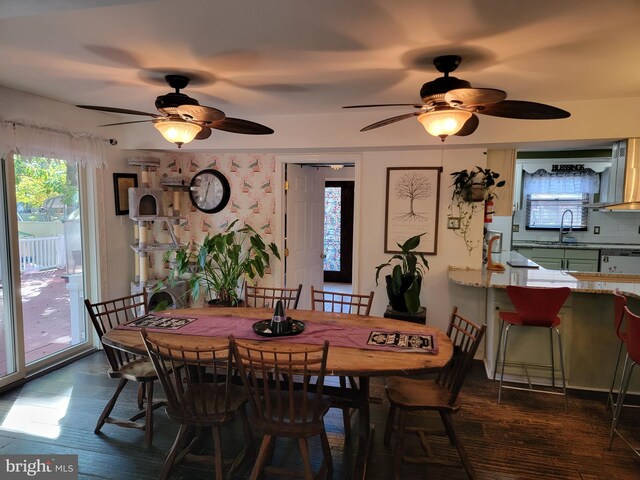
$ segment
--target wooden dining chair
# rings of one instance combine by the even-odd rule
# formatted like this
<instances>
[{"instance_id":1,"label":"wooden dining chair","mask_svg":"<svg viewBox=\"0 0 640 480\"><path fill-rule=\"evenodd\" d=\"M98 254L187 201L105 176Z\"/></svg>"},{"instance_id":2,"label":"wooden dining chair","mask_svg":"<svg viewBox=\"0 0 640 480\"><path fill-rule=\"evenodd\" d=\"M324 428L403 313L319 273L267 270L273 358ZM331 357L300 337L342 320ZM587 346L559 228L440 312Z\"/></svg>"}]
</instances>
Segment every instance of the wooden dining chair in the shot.
<instances>
[{"instance_id":1,"label":"wooden dining chair","mask_svg":"<svg viewBox=\"0 0 640 480\"><path fill-rule=\"evenodd\" d=\"M367 295L328 291L326 290L317 290L311 285L312 310L346 313L351 313L363 316L368 316L370 312L374 295L373 290ZM351 431L351 418L353 413L357 406L349 395L343 396L336 395L333 398L332 406L343 410L343 423L345 436L349 438ZM353 377L347 377L342 376L338 377L341 390L347 388L358 389L357 380Z\"/></svg>"},{"instance_id":2,"label":"wooden dining chair","mask_svg":"<svg viewBox=\"0 0 640 480\"><path fill-rule=\"evenodd\" d=\"M94 433L98 434L105 423L114 424L122 427L139 429L145 431L145 443L147 447L151 446L153 435L153 410L162 406L162 402L153 404L153 394L154 382L157 378L154 368L148 357L136 355L102 344L110 366L108 373L109 377L120 379L115 392L106 405L97 422ZM95 303L85 299L84 303L96 332L101 342L104 334L118 325L127 323L144 314L148 313L147 290L140 293L111 300ZM138 407L140 411L128 419L118 419L110 416L118 398L128 381L138 382ZM144 424L137 421L144 417ZM146 407L143 406L146 398Z\"/></svg>"},{"instance_id":3,"label":"wooden dining chair","mask_svg":"<svg viewBox=\"0 0 640 480\"><path fill-rule=\"evenodd\" d=\"M234 347L236 363L249 401L252 426L264 435L250 478L254 480L262 476L263 472L273 474L277 479L286 476L301 476L306 479L322 478L333 470L330 448L324 424L324 417L330 406L330 401L323 396L323 388L329 344L326 340L322 346L296 345L260 345L253 342L236 340ZM278 437L292 438L297 440L303 467L302 472L271 465L275 447L275 442ZM323 454L323 459L319 470L314 477L311 465L308 447L308 438L320 436ZM318 377L317 385L311 385L312 375Z\"/></svg>"},{"instance_id":4,"label":"wooden dining chair","mask_svg":"<svg viewBox=\"0 0 640 480\"><path fill-rule=\"evenodd\" d=\"M252 286L245 282L244 287L245 296L244 298L246 307L260 307L273 308L278 300L282 300L285 309L296 309L300 298L302 287L300 283L297 288L282 288L270 287Z\"/></svg>"},{"instance_id":5,"label":"wooden dining chair","mask_svg":"<svg viewBox=\"0 0 640 480\"><path fill-rule=\"evenodd\" d=\"M311 302L312 310L346 313L368 316L370 312L373 300L374 292L372 291L367 295L351 293L338 292L323 290L318 290L311 286Z\"/></svg>"},{"instance_id":6,"label":"wooden dining chair","mask_svg":"<svg viewBox=\"0 0 640 480\"><path fill-rule=\"evenodd\" d=\"M478 325L459 314L456 307L453 308L447 333L452 342L454 351L452 359L439 373L435 379L426 380L395 376L387 378L385 387L390 406L384 436L384 444L389 446L397 411L399 415L397 426L397 435L394 459L394 479L400 479L400 470L403 459L412 463L427 463L444 464L441 460L430 458L430 449L426 436L434 433L417 426L409 426L407 420L408 413L431 411L438 412L451 445L456 447L464 467L470 478L476 478L473 468L460 439L456 434L452 415L461 408L458 396L465 378L471 367L473 359L485 332L486 325ZM413 433L419 436L424 455L420 457L404 457L406 433Z\"/></svg>"},{"instance_id":7,"label":"wooden dining chair","mask_svg":"<svg viewBox=\"0 0 640 480\"><path fill-rule=\"evenodd\" d=\"M187 348L181 345L162 342L144 329L140 332L158 377L167 395L166 415L180 425L176 438L165 458L159 478L163 480L168 478L174 466L183 459L205 461L212 457L192 453L195 447L199 446L204 427L211 429L213 441L213 462L215 470L215 479L229 478L240 465L247 453L254 454L253 438L246 411L247 397L242 386L232 383L233 342L229 341L196 348ZM221 427L234 421L238 414L242 419L244 438L244 446L232 462L224 478L223 473L222 442Z\"/></svg>"}]
</instances>

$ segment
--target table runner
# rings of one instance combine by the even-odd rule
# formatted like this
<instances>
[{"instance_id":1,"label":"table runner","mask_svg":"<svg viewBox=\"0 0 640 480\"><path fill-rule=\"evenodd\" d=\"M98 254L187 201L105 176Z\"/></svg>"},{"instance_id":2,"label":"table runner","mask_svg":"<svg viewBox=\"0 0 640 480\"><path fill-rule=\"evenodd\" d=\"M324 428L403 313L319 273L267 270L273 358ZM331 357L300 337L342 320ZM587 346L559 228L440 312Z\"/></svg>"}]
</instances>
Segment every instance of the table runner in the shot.
<instances>
[{"instance_id":1,"label":"table runner","mask_svg":"<svg viewBox=\"0 0 640 480\"><path fill-rule=\"evenodd\" d=\"M258 320L253 318L226 316L219 317L213 316L197 316L167 312L159 312L152 315L165 318L192 319L192 321L178 328L154 328L146 326L147 331L188 335L225 337L231 335L241 339L265 341L275 340L279 342L292 343L323 344L324 340L328 340L331 346L363 349L438 354L438 348L435 335L432 335L433 341L433 347L416 349L384 345L372 345L368 344L370 336L373 331L382 331L380 327L359 327L348 325L341 325L336 322L305 322L305 330L300 334L293 336L266 337L256 334L251 326ZM130 325L137 320L114 328L125 330L139 330L143 327ZM402 334L425 336L425 333L413 333L402 330ZM390 331L387 333L400 333L394 331Z\"/></svg>"}]
</instances>

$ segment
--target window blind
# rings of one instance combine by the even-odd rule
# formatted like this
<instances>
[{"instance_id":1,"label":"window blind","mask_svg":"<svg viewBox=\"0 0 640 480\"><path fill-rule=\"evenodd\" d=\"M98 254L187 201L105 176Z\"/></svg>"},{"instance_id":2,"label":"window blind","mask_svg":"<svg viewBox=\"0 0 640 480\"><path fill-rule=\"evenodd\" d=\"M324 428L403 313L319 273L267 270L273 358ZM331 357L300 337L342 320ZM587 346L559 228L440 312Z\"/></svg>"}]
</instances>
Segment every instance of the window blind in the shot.
<instances>
[{"instance_id":1,"label":"window blind","mask_svg":"<svg viewBox=\"0 0 640 480\"><path fill-rule=\"evenodd\" d=\"M575 230L587 230L587 224L588 210L586 206L589 202L589 194L585 193L568 193L564 194L530 194L526 196L526 229L559 229L561 225L561 219L564 212L570 210L573 214L573 220L570 214L566 214L564 227L568 229L570 225Z\"/></svg>"}]
</instances>

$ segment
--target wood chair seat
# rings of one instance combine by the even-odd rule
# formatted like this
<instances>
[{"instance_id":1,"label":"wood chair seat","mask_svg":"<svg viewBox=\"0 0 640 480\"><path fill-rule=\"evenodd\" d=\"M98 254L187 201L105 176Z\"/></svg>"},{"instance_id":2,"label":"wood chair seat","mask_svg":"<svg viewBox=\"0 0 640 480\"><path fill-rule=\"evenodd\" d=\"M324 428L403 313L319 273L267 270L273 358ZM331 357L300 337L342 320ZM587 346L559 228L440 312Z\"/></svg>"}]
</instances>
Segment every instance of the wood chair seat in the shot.
<instances>
[{"instance_id":1,"label":"wood chair seat","mask_svg":"<svg viewBox=\"0 0 640 480\"><path fill-rule=\"evenodd\" d=\"M451 392L443 385L438 383L434 380L425 380L400 377L389 377L386 382L386 392L390 402L400 405L405 409L410 410L444 410L453 413L457 412L461 408L458 402L450 403Z\"/></svg>"},{"instance_id":2,"label":"wood chair seat","mask_svg":"<svg viewBox=\"0 0 640 480\"><path fill-rule=\"evenodd\" d=\"M260 418L255 418L255 425L256 429L266 432L272 433L277 431L279 433L283 431L281 428L283 424L287 424L290 430L286 436L297 436L307 432L310 436L319 434L320 430L318 430L319 423L313 423L315 412L313 409L306 409L304 418L301 406L305 402L309 404L314 401L313 397L316 394L309 392L295 391L290 397L288 392L279 394L273 393L270 396L270 401L272 405L281 404L285 413L280 419L277 411L271 411L271 419L268 415L268 412L264 411L265 421ZM319 415L324 416L333 404L330 398L323 395L319 401ZM293 419L289 414L292 410L294 413ZM278 426L274 427L274 422L278 422ZM294 405L289 405L291 400Z\"/></svg>"},{"instance_id":3,"label":"wood chair seat","mask_svg":"<svg viewBox=\"0 0 640 480\"><path fill-rule=\"evenodd\" d=\"M222 424L233 420L238 412L247 403L247 398L243 388L238 385L230 385L227 393L220 385L203 384L197 385L193 384L184 391L183 398L183 404L181 410L176 410L169 405L166 409L167 416L178 423L183 422L208 426L215 424Z\"/></svg>"},{"instance_id":4,"label":"wood chair seat","mask_svg":"<svg viewBox=\"0 0 640 480\"><path fill-rule=\"evenodd\" d=\"M152 363L148 358L139 358L124 365L114 372L111 368L108 372L108 375L112 378L122 378L133 381L140 382L153 381L157 379L156 373Z\"/></svg>"}]
</instances>

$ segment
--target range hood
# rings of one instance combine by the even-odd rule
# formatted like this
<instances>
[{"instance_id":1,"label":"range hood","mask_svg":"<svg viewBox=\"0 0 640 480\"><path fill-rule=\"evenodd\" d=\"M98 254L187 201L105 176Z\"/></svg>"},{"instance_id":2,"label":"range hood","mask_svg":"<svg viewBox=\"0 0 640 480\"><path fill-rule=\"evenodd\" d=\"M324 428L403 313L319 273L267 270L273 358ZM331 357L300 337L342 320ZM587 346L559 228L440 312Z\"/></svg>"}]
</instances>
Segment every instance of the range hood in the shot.
<instances>
[{"instance_id":1,"label":"range hood","mask_svg":"<svg viewBox=\"0 0 640 480\"><path fill-rule=\"evenodd\" d=\"M640 212L640 138L632 138L620 141L614 143L612 151L612 164L610 178L612 188L609 188L610 196L606 202L589 205L589 208L600 209L606 211L636 211Z\"/></svg>"}]
</instances>

